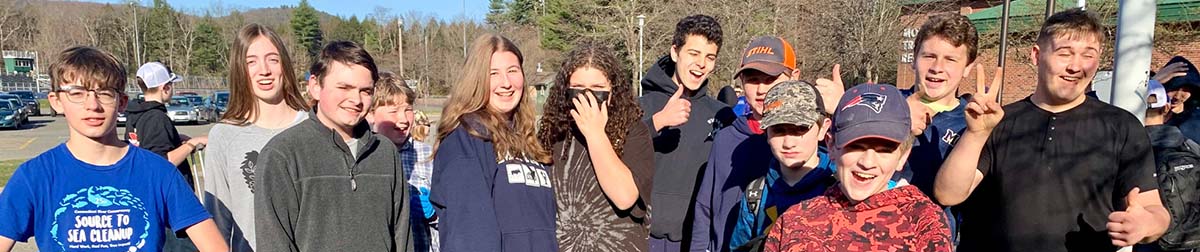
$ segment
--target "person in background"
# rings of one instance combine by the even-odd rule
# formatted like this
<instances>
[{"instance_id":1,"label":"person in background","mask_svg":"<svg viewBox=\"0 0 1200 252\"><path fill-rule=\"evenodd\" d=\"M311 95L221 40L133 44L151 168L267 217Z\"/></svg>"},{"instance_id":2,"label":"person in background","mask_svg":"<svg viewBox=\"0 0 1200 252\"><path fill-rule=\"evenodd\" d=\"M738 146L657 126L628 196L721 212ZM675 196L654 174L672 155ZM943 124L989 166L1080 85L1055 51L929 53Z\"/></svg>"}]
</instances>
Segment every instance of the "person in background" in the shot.
<instances>
[{"instance_id":1,"label":"person in background","mask_svg":"<svg viewBox=\"0 0 1200 252\"><path fill-rule=\"evenodd\" d=\"M371 126L373 131L387 138L398 146L400 158L400 164L404 170L405 179L409 187L410 200L413 211L410 211L410 222L415 251L422 252L437 251L438 244L431 238L437 234L429 223L437 219L434 210L428 199L432 168L432 163L429 159L432 153L432 146L411 137L410 131L414 123L414 111L412 105L415 101L415 92L405 84L399 77L390 72L382 72L379 79L376 83L371 105L365 118Z\"/></svg>"}]
</instances>

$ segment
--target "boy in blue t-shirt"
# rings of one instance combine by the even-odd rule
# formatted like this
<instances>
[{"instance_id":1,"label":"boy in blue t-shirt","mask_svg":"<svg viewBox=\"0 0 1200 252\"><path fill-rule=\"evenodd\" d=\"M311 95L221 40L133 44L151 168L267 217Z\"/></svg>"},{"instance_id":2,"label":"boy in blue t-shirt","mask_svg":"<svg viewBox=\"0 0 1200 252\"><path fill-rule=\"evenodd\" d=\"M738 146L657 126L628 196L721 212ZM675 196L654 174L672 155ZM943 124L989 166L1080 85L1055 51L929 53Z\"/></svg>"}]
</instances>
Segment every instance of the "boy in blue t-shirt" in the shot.
<instances>
[{"instance_id":1,"label":"boy in blue t-shirt","mask_svg":"<svg viewBox=\"0 0 1200 252\"><path fill-rule=\"evenodd\" d=\"M39 249L49 251L161 251L166 233L163 228L186 232L200 251L227 251L216 226L175 167L162 157L119 140L115 128L115 115L126 106L127 98L120 90L125 90L126 73L122 65L109 53L90 47L75 47L62 51L50 67L52 90L48 97L51 106L65 115L69 130L69 140L20 165L0 195L0 251L10 251L16 241L24 241L36 236Z\"/></svg>"}]
</instances>

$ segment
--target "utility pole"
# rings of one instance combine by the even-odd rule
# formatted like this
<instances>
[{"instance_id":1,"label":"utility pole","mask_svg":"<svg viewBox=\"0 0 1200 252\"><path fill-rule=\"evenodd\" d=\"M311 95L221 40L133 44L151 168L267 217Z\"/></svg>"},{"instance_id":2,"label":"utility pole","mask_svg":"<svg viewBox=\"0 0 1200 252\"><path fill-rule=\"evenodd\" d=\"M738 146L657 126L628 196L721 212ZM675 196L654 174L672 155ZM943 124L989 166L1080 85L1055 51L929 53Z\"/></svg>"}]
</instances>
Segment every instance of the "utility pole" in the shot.
<instances>
[{"instance_id":1,"label":"utility pole","mask_svg":"<svg viewBox=\"0 0 1200 252\"><path fill-rule=\"evenodd\" d=\"M1046 1L1045 14L1044 19L1048 19L1048 18L1055 13L1055 0L1048 0Z\"/></svg>"},{"instance_id":2,"label":"utility pole","mask_svg":"<svg viewBox=\"0 0 1200 252\"><path fill-rule=\"evenodd\" d=\"M1133 113L1140 121L1144 121L1144 112L1147 106L1140 94L1145 94L1150 68L1157 9L1157 3L1153 0L1120 0L1117 15L1117 27L1112 79L1110 104L1124 109Z\"/></svg>"},{"instance_id":3,"label":"utility pole","mask_svg":"<svg viewBox=\"0 0 1200 252\"><path fill-rule=\"evenodd\" d=\"M142 65L142 57L140 45L140 39L139 24L137 16L138 11L137 10L139 5L135 2L130 2L130 6L133 13L134 34L135 58L138 66Z\"/></svg>"},{"instance_id":4,"label":"utility pole","mask_svg":"<svg viewBox=\"0 0 1200 252\"><path fill-rule=\"evenodd\" d=\"M464 21L462 24L463 26L462 43L463 41L463 50L464 60L467 56L467 24L469 23ZM463 0L462 3L462 15L465 20L467 17L465 13L465 0Z\"/></svg>"},{"instance_id":5,"label":"utility pole","mask_svg":"<svg viewBox=\"0 0 1200 252\"><path fill-rule=\"evenodd\" d=\"M396 34L400 36L400 43L396 43L396 50L401 53L397 53L397 58L400 58L400 77L404 77L404 18L396 18Z\"/></svg>"},{"instance_id":6,"label":"utility pole","mask_svg":"<svg viewBox=\"0 0 1200 252\"><path fill-rule=\"evenodd\" d=\"M1010 7L1011 3L1010 0L1004 0L1002 11L1001 24L1001 33L998 63L999 67L1004 68L1005 64L1009 26ZM1001 85L997 89L996 102L1002 104L1003 85L1005 77L1003 74L1001 77Z\"/></svg>"},{"instance_id":7,"label":"utility pole","mask_svg":"<svg viewBox=\"0 0 1200 252\"><path fill-rule=\"evenodd\" d=\"M644 57L643 40L645 20L646 16L642 14L637 16L639 29L638 30L638 68L636 71L637 79L634 84L635 88L637 88L639 96L643 95L642 94L642 90L638 84L642 78L642 73L644 70Z\"/></svg>"}]
</instances>

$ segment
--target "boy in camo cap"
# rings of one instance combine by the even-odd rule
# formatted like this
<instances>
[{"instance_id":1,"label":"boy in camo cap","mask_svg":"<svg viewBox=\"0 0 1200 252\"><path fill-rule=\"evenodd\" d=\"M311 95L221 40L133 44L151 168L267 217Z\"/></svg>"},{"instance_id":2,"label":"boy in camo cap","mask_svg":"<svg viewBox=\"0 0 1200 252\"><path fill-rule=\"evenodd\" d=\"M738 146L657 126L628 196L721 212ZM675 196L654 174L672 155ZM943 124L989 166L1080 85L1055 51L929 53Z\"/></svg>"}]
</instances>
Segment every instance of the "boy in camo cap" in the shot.
<instances>
[{"instance_id":1,"label":"boy in camo cap","mask_svg":"<svg viewBox=\"0 0 1200 252\"><path fill-rule=\"evenodd\" d=\"M750 183L738 207L740 213L729 243L731 251L761 251L760 247L765 239L766 230L783 212L796 203L821 195L825 190L836 182L833 176L834 170L834 163L823 149L819 148L819 142L823 140L831 124L831 120L824 116L824 104L821 96L812 84L802 81L787 81L778 84L771 88L766 95L762 109L763 116L760 127L766 131L768 143L774 159L770 161L766 175Z\"/></svg>"}]
</instances>

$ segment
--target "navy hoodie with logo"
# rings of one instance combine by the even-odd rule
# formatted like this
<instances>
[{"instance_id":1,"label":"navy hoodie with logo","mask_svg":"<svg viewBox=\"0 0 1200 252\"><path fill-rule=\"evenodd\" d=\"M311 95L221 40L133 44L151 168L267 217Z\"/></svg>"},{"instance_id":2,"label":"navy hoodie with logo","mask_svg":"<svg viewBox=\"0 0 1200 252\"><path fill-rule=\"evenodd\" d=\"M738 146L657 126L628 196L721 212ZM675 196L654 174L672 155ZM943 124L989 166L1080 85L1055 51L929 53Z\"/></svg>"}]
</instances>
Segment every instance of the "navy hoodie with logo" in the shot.
<instances>
[{"instance_id":1,"label":"navy hoodie with logo","mask_svg":"<svg viewBox=\"0 0 1200 252\"><path fill-rule=\"evenodd\" d=\"M717 100L707 94L707 81L701 84L698 91L687 97L691 104L691 112L688 121L677 127L665 127L660 131L654 132L652 116L663 109L667 102L680 86L673 81L675 62L668 56L663 56L649 69L641 83L644 92L639 102L644 111L643 122L652 132L655 155L655 171L652 196L650 237L678 242L691 235L692 209L698 182L706 165L716 131L731 123L736 118L728 105Z\"/></svg>"},{"instance_id":2,"label":"navy hoodie with logo","mask_svg":"<svg viewBox=\"0 0 1200 252\"><path fill-rule=\"evenodd\" d=\"M461 125L440 141L434 157L430 199L438 215L439 242L442 252L551 252L559 250L556 235L556 203L550 179L550 169L536 162L518 158L498 159L487 129L477 121L477 115L463 115ZM478 137L470 135L468 128L482 136Z\"/></svg>"},{"instance_id":3,"label":"navy hoodie with logo","mask_svg":"<svg viewBox=\"0 0 1200 252\"><path fill-rule=\"evenodd\" d=\"M749 124L749 115L738 117L732 126L720 130L717 134L696 197L690 251L729 251L727 244L739 218L740 211L734 211L750 182L767 174L771 163L774 158L765 134L756 134Z\"/></svg>"}]
</instances>

